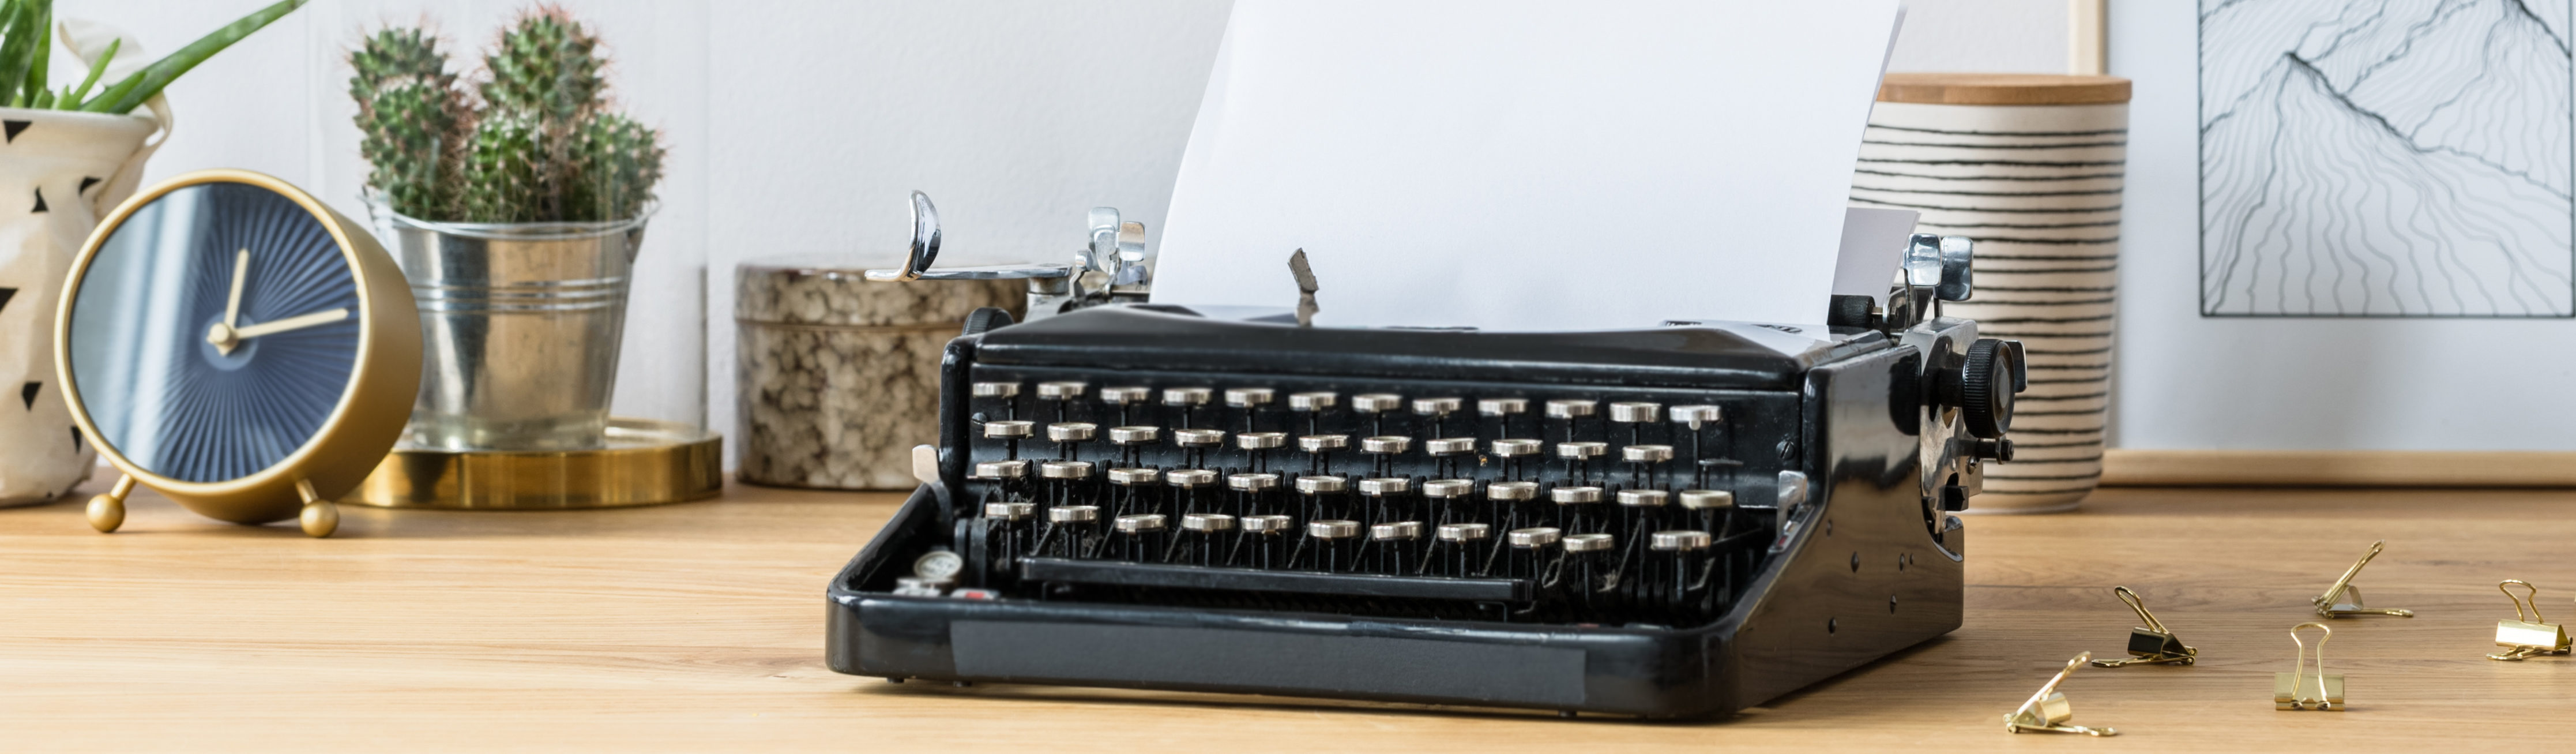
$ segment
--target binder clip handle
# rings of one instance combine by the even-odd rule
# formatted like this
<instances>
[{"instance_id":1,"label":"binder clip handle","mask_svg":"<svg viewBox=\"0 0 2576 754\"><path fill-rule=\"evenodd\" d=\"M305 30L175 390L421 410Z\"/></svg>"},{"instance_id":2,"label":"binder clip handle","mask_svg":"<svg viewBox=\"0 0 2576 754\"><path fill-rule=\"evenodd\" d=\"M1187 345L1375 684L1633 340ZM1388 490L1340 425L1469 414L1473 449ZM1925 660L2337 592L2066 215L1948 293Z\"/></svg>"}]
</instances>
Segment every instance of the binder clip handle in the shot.
<instances>
[{"instance_id":1,"label":"binder clip handle","mask_svg":"<svg viewBox=\"0 0 2576 754\"><path fill-rule=\"evenodd\" d=\"M2085 665L2091 658L2091 652L2083 652L2073 658L2040 689L2012 713L2003 716L2009 733L2032 731L2075 733L2098 737L2117 736L2116 728L2096 728L2067 724L2071 717L2071 704L2057 688L2077 669Z\"/></svg>"},{"instance_id":2,"label":"binder clip handle","mask_svg":"<svg viewBox=\"0 0 2576 754\"><path fill-rule=\"evenodd\" d=\"M2537 608L2536 587L2528 582L2518 579L2507 579L2499 582L2498 587L2514 604L2517 614L2517 620L2533 623L2545 623ZM2526 594L2518 598L2510 592L2509 585L2520 585L2526 589ZM2524 617L2526 605L2528 605L2528 618Z\"/></svg>"},{"instance_id":3,"label":"binder clip handle","mask_svg":"<svg viewBox=\"0 0 2576 754\"><path fill-rule=\"evenodd\" d=\"M2133 609L2144 623L2146 628L2157 633L2168 634L2172 633L2144 606L2141 599L2134 591L2125 586L2116 586L2114 590L2116 596Z\"/></svg>"}]
</instances>

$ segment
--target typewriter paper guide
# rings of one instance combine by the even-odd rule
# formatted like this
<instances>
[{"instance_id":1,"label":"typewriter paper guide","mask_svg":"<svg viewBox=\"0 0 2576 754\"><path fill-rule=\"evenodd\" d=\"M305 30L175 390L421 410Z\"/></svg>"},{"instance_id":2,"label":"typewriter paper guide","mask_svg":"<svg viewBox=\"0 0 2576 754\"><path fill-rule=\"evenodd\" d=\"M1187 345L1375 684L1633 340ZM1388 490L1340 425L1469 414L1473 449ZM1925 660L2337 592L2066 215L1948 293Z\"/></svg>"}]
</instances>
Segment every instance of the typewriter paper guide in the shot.
<instances>
[{"instance_id":1,"label":"typewriter paper guide","mask_svg":"<svg viewBox=\"0 0 2576 754\"><path fill-rule=\"evenodd\" d=\"M1297 293L1284 262L1295 248L1307 251L1319 282L1320 325L1470 327L1494 330L1641 328L1677 318L1820 323L1826 310L1858 147L1899 12L1897 0L1833 2L1622 2L1570 6L1538 3L1243 0L1237 2L1180 169L1162 243L1154 300L1177 304L1293 306Z\"/></svg>"}]
</instances>

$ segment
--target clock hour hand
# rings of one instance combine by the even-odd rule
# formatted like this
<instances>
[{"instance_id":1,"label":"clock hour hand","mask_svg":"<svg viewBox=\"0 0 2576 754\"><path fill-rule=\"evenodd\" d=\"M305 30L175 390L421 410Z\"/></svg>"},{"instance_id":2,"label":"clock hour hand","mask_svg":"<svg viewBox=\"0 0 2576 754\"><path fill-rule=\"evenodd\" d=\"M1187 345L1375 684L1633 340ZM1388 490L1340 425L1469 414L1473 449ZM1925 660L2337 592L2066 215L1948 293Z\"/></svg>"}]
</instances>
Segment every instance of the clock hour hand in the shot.
<instances>
[{"instance_id":1,"label":"clock hour hand","mask_svg":"<svg viewBox=\"0 0 2576 754\"><path fill-rule=\"evenodd\" d=\"M347 308L335 308L241 327L234 330L233 335L236 340L247 339L276 334L338 322L348 318L349 312Z\"/></svg>"},{"instance_id":2,"label":"clock hour hand","mask_svg":"<svg viewBox=\"0 0 2576 754\"><path fill-rule=\"evenodd\" d=\"M240 307L246 280L246 271L250 255L247 247L238 251L229 294L226 316L224 322L227 327L237 326Z\"/></svg>"}]
</instances>

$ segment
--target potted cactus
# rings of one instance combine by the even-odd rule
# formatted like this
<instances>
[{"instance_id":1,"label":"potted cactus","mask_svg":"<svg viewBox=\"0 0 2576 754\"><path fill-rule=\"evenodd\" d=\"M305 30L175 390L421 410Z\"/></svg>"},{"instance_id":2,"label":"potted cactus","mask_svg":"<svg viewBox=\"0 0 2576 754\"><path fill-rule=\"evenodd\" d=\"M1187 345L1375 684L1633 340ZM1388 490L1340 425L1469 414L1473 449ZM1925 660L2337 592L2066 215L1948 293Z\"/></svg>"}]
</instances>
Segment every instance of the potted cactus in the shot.
<instances>
[{"instance_id":1,"label":"potted cactus","mask_svg":"<svg viewBox=\"0 0 2576 754\"><path fill-rule=\"evenodd\" d=\"M136 41L103 24L55 19L53 0L0 0L0 382L23 406L0 410L0 506L46 502L69 490L95 468L94 452L80 440L58 385L51 355L54 310L59 289L75 254L99 218L134 193L146 160L168 136L169 108L160 95L165 87L210 57L303 5L305 0L272 3L156 61L146 56ZM82 65L73 70L48 70L54 45L65 46Z\"/></svg>"},{"instance_id":2,"label":"potted cactus","mask_svg":"<svg viewBox=\"0 0 2576 754\"><path fill-rule=\"evenodd\" d=\"M471 80L453 74L435 36L415 27L388 27L369 36L349 55L363 153L370 163L368 199L377 229L415 286L430 347L423 387L405 442L446 450L553 451L602 445L622 329L629 272L661 173L664 150L658 132L607 106L606 53L598 37L558 7L540 6L524 13L499 35Z\"/></svg>"}]
</instances>

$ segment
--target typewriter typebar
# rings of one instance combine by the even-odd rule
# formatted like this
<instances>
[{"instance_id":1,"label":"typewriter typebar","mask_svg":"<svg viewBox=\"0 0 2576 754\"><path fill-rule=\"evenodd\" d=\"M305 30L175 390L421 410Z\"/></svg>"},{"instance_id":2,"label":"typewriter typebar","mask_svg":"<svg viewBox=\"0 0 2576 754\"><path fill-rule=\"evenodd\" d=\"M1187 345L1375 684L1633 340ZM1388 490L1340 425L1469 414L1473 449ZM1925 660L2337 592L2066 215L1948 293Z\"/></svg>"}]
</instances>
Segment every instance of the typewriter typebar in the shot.
<instances>
[{"instance_id":1,"label":"typewriter typebar","mask_svg":"<svg viewBox=\"0 0 2576 754\"><path fill-rule=\"evenodd\" d=\"M1960 626L1964 532L1956 512L1979 490L1981 463L2008 458L2011 396L2023 383L2017 343L1978 338L1974 322L1873 312L1865 326L1803 327L1687 322L1631 331L1532 333L1297 327L1294 319L1145 304L1098 306L958 337L945 353L937 470L830 586L829 664L838 672L886 677L1301 695L1677 717L1731 713L1940 635Z\"/></svg>"}]
</instances>

